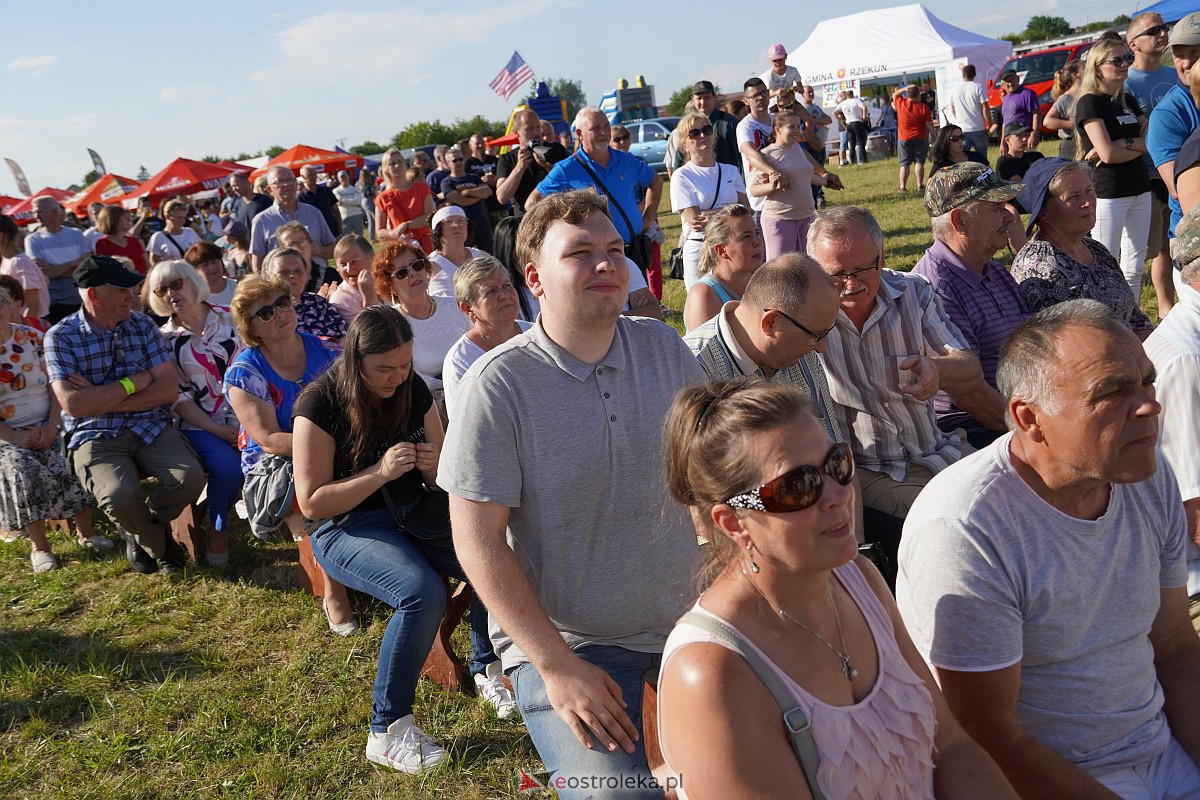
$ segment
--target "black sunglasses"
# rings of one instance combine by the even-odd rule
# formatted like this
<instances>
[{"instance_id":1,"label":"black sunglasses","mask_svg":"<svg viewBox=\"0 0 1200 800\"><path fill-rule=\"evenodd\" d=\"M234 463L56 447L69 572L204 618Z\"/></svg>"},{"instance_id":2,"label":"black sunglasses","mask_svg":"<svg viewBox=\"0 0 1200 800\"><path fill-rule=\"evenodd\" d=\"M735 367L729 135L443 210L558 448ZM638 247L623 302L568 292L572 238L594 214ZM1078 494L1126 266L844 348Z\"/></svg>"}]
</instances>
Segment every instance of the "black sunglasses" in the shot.
<instances>
[{"instance_id":1,"label":"black sunglasses","mask_svg":"<svg viewBox=\"0 0 1200 800\"><path fill-rule=\"evenodd\" d=\"M623 135L619 135L611 137L613 142L623 142L630 141L631 137L627 134Z\"/></svg>"},{"instance_id":2,"label":"black sunglasses","mask_svg":"<svg viewBox=\"0 0 1200 800\"><path fill-rule=\"evenodd\" d=\"M262 307L253 312L253 316L264 322L268 322L275 318L278 311L287 311L293 309L293 303L291 297L285 294L272 303Z\"/></svg>"},{"instance_id":3,"label":"black sunglasses","mask_svg":"<svg viewBox=\"0 0 1200 800\"><path fill-rule=\"evenodd\" d=\"M828 336L835 326L833 326L821 332L814 332L809 329L798 321L782 310L776 309L765 308L763 312L770 311L775 311L803 332L811 337L814 344L818 344Z\"/></svg>"},{"instance_id":4,"label":"black sunglasses","mask_svg":"<svg viewBox=\"0 0 1200 800\"><path fill-rule=\"evenodd\" d=\"M949 142L959 142L963 140L963 135L959 134L953 134L948 137Z\"/></svg>"},{"instance_id":5,"label":"black sunglasses","mask_svg":"<svg viewBox=\"0 0 1200 800\"><path fill-rule=\"evenodd\" d=\"M1106 59L1100 62L1102 64L1109 64L1116 67L1130 65L1134 63L1135 57L1133 53L1129 52L1121 56L1117 56L1112 58Z\"/></svg>"},{"instance_id":6,"label":"black sunglasses","mask_svg":"<svg viewBox=\"0 0 1200 800\"><path fill-rule=\"evenodd\" d=\"M427 259L421 257L408 265L397 269L392 274L392 278L399 280L403 280L408 277L410 272L424 272L429 266Z\"/></svg>"},{"instance_id":7,"label":"black sunglasses","mask_svg":"<svg viewBox=\"0 0 1200 800\"><path fill-rule=\"evenodd\" d=\"M687 131L688 138L694 139L698 139L705 136L712 136L714 128L710 123L700 128L693 128Z\"/></svg>"},{"instance_id":8,"label":"black sunglasses","mask_svg":"<svg viewBox=\"0 0 1200 800\"><path fill-rule=\"evenodd\" d=\"M824 483L823 476L827 474L844 487L852 481L855 471L853 455L848 443L836 443L829 451L822 466L805 465L790 471L748 492L732 497L724 502L731 507L755 510L771 513L786 513L802 510L815 504L822 497Z\"/></svg>"},{"instance_id":9,"label":"black sunglasses","mask_svg":"<svg viewBox=\"0 0 1200 800\"><path fill-rule=\"evenodd\" d=\"M154 293L157 297L162 298L166 296L169 291L179 292L183 288L184 282L184 278L176 278L176 279L164 285L159 286L153 290Z\"/></svg>"},{"instance_id":10,"label":"black sunglasses","mask_svg":"<svg viewBox=\"0 0 1200 800\"><path fill-rule=\"evenodd\" d=\"M1133 37L1134 39L1146 36L1150 36L1155 37L1161 34L1167 33L1169 30L1169 26L1165 24L1162 24L1149 28Z\"/></svg>"}]
</instances>

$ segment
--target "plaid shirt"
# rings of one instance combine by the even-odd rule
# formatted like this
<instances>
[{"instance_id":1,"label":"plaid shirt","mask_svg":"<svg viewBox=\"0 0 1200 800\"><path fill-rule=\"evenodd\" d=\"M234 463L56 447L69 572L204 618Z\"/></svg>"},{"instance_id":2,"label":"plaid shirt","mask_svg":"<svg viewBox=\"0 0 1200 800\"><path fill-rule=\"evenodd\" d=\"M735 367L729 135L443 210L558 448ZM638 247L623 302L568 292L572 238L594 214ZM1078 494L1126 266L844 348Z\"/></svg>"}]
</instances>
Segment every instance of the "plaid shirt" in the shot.
<instances>
[{"instance_id":1,"label":"plaid shirt","mask_svg":"<svg viewBox=\"0 0 1200 800\"><path fill-rule=\"evenodd\" d=\"M947 317L929 282L922 277L882 269L876 305L861 332L841 309L822 356L840 429L848 436L858 466L884 473L898 482L906 479L909 463L921 464L936 473L961 458L959 436L941 432L931 402L919 400L898 390L898 363L909 355L941 354L944 348L968 350L960 332Z\"/></svg>"},{"instance_id":2,"label":"plaid shirt","mask_svg":"<svg viewBox=\"0 0 1200 800\"><path fill-rule=\"evenodd\" d=\"M171 358L170 349L159 330L147 316L136 312L109 331L92 324L81 309L53 326L45 337L45 353L50 382L65 380L73 374L78 374L94 385L106 385L142 371L149 370ZM113 438L127 428L149 445L162 431L169 422L169 404L154 409L128 413L108 413L93 417L77 418L63 413L69 448L74 449L93 439Z\"/></svg>"}]
</instances>

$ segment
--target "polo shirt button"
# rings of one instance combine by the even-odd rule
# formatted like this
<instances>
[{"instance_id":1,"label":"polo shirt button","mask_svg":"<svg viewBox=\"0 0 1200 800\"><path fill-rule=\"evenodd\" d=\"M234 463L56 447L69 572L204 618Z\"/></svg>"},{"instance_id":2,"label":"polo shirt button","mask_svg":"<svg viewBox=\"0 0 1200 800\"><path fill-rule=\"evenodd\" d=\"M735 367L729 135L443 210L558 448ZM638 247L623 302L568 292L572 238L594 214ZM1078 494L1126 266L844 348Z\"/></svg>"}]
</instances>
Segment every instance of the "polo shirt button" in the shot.
<instances>
[{"instance_id":1,"label":"polo shirt button","mask_svg":"<svg viewBox=\"0 0 1200 800\"><path fill-rule=\"evenodd\" d=\"M617 419L618 418L614 415L611 415L610 417L610 421L615 422Z\"/></svg>"},{"instance_id":2,"label":"polo shirt button","mask_svg":"<svg viewBox=\"0 0 1200 800\"><path fill-rule=\"evenodd\" d=\"M608 392L604 392L603 395L604 398L607 399L611 397L610 393Z\"/></svg>"}]
</instances>

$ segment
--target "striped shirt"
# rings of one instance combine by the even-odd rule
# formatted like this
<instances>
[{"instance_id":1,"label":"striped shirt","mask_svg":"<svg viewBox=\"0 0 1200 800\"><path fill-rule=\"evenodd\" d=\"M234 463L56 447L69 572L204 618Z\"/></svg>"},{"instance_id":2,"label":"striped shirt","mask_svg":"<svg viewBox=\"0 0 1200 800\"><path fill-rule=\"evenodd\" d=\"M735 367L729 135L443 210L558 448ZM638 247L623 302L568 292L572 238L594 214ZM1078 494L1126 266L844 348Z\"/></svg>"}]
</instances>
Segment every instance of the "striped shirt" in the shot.
<instances>
[{"instance_id":1,"label":"striped shirt","mask_svg":"<svg viewBox=\"0 0 1200 800\"><path fill-rule=\"evenodd\" d=\"M716 317L689 332L684 338L685 343L700 362L710 380L726 380L744 377L751 377L767 380L764 372L740 347L729 326L727 317L738 305L738 301L726 302ZM793 384L803 391L815 408L828 436L835 442L843 441L838 423L832 411L833 404L824 370L814 350L810 351L795 364L775 372L769 380Z\"/></svg>"},{"instance_id":2,"label":"striped shirt","mask_svg":"<svg viewBox=\"0 0 1200 800\"><path fill-rule=\"evenodd\" d=\"M826 372L839 428L848 435L858 466L884 473L898 482L906 479L909 464L921 464L936 473L961 457L959 436L943 432L938 427L931 401L922 401L899 391L899 363L910 355L943 354L946 349L967 349L960 332L947 317L929 282L918 276L882 269L875 307L860 332L842 310L820 358Z\"/></svg>"},{"instance_id":3,"label":"striped shirt","mask_svg":"<svg viewBox=\"0 0 1200 800\"><path fill-rule=\"evenodd\" d=\"M1161 404L1159 449L1175 473L1181 497L1185 501L1200 498L1200 440L1195 420L1196 409L1200 402L1200 293L1187 284L1179 284L1179 303L1144 342L1145 352L1154 364L1157 375L1156 386L1157 400ZM1188 541L1188 594L1194 596L1200 593L1200 550L1193 541Z\"/></svg>"},{"instance_id":4,"label":"striped shirt","mask_svg":"<svg viewBox=\"0 0 1200 800\"><path fill-rule=\"evenodd\" d=\"M45 353L50 382L61 381L76 373L96 386L110 384L168 361L172 356L165 339L149 317L136 312L110 330L93 325L82 309L53 326L45 336ZM165 404L145 411L101 414L93 417L77 418L63 413L69 448L76 449L89 440L115 437L127 428L146 444L153 442L169 422L169 406Z\"/></svg>"},{"instance_id":5,"label":"striped shirt","mask_svg":"<svg viewBox=\"0 0 1200 800\"><path fill-rule=\"evenodd\" d=\"M964 264L956 253L940 240L935 241L911 272L930 281L948 317L961 333L968 348L979 358L985 380L989 386L996 388L995 375L1001 347L1010 331L1028 315L1019 285L1002 264L993 260L988 262L981 273ZM945 390L938 392L933 401L939 425L945 432L961 427L971 433L988 431L986 427L953 404Z\"/></svg>"}]
</instances>

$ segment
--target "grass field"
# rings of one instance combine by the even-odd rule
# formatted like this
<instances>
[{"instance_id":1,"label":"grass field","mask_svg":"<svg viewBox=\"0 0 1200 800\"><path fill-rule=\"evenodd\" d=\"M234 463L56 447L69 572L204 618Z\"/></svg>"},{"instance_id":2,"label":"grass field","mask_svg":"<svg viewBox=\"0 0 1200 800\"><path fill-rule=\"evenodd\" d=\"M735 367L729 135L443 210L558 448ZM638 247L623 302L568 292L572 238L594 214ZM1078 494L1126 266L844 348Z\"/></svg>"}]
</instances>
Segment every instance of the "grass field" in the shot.
<instances>
[{"instance_id":1,"label":"grass field","mask_svg":"<svg viewBox=\"0 0 1200 800\"><path fill-rule=\"evenodd\" d=\"M120 554L95 559L61 533L50 537L63 568L37 577L29 570L27 541L0 546L0 782L1 798L455 798L517 797L518 768L540 776L542 767L520 722L502 722L472 697L445 694L424 680L419 689L417 720L450 751L450 763L425 779L374 770L362 757L378 648L388 610L362 597L356 601L363 632L346 640L329 634L319 604L298 590L295 546L257 542L242 527L231 538L231 567L223 574L197 567L177 584L133 574ZM828 195L831 203L869 206L885 228L888 265L909 269L929 244L928 221L919 195L895 193L897 163L894 159L840 170L848 189ZM669 280L664 304L678 314L684 298L681 283ZM680 230L665 192L661 219L672 243ZM1147 290L1143 304L1153 315L1153 294ZM466 652L465 631L459 630L459 652Z\"/></svg>"}]
</instances>

